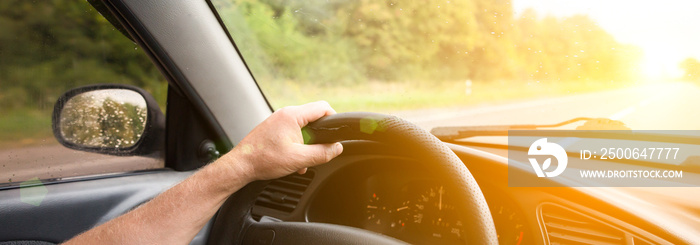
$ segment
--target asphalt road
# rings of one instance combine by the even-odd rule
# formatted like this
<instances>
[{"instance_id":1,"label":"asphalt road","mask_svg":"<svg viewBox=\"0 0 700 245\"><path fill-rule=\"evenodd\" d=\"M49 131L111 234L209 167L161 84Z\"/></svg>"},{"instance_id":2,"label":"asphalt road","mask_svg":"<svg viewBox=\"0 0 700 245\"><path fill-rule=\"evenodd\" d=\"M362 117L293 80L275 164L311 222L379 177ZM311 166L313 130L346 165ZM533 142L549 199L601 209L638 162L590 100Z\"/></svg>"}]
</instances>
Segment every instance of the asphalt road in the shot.
<instances>
[{"instance_id":1,"label":"asphalt road","mask_svg":"<svg viewBox=\"0 0 700 245\"><path fill-rule=\"evenodd\" d=\"M482 105L471 107L405 111L392 113L415 123L427 129L437 126L490 125L501 124L551 124L578 117L603 117L622 121L632 129L659 129L691 130L700 129L700 87L695 84L676 82L660 83L615 90L514 102L495 105ZM76 151L65 148L53 141L44 145L10 149L0 149L0 182L17 182L36 177L41 179L90 174L97 174L163 167L163 163L155 160L138 157L116 157Z\"/></svg>"},{"instance_id":2,"label":"asphalt road","mask_svg":"<svg viewBox=\"0 0 700 245\"><path fill-rule=\"evenodd\" d=\"M399 112L391 113L413 122L426 129L438 126L497 125L512 124L552 124L579 117L607 118L621 121L633 130L695 130L700 129L700 87L696 84L680 82L668 82L657 84L650 84L634 87L607 91L531 100L498 105L484 105L468 108L458 108L423 110Z\"/></svg>"},{"instance_id":3,"label":"asphalt road","mask_svg":"<svg viewBox=\"0 0 700 245\"><path fill-rule=\"evenodd\" d=\"M161 161L144 157L122 157L91 153L73 150L66 148L56 142L49 142L43 145L19 148L5 149L0 149L0 183L13 182L20 182L33 178L46 179L62 177L87 175L104 174L119 172L123 172L147 169L160 168L165 164Z\"/></svg>"}]
</instances>

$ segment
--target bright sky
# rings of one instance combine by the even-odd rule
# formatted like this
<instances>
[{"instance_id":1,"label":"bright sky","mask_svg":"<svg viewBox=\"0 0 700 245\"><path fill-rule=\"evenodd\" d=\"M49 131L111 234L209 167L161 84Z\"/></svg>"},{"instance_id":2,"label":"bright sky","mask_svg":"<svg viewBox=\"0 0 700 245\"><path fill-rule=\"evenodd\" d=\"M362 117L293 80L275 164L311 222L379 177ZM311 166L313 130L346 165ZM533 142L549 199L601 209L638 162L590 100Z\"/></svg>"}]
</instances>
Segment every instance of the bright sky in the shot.
<instances>
[{"instance_id":1,"label":"bright sky","mask_svg":"<svg viewBox=\"0 0 700 245\"><path fill-rule=\"evenodd\" d=\"M516 16L528 8L533 8L540 16L549 15L563 17L578 14L585 14L592 18L603 28L613 35L619 42L631 44L643 48L645 55L642 68L649 78L666 78L683 76L683 72L679 67L679 63L690 56L700 60L700 1L694 0L669 0L659 1L637 0L512 0Z\"/></svg>"}]
</instances>

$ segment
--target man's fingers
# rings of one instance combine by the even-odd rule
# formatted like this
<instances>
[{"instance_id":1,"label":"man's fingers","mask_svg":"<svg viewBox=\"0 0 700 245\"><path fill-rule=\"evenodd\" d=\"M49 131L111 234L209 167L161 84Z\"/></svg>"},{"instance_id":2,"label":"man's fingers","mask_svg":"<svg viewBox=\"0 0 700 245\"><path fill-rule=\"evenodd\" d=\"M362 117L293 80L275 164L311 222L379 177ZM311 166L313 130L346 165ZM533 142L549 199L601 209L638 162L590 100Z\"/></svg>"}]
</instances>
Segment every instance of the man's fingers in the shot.
<instances>
[{"instance_id":1,"label":"man's fingers","mask_svg":"<svg viewBox=\"0 0 700 245\"><path fill-rule=\"evenodd\" d=\"M317 120L322 117L329 115L335 114L337 112L325 101L319 101L301 105L296 107L295 110L297 117L297 121L300 127L304 127L309 123Z\"/></svg>"},{"instance_id":2,"label":"man's fingers","mask_svg":"<svg viewBox=\"0 0 700 245\"><path fill-rule=\"evenodd\" d=\"M299 152L310 160L308 166L312 166L325 163L331 160L342 153L343 149L342 144L338 143L334 143L330 144L323 144L301 145L299 147Z\"/></svg>"}]
</instances>

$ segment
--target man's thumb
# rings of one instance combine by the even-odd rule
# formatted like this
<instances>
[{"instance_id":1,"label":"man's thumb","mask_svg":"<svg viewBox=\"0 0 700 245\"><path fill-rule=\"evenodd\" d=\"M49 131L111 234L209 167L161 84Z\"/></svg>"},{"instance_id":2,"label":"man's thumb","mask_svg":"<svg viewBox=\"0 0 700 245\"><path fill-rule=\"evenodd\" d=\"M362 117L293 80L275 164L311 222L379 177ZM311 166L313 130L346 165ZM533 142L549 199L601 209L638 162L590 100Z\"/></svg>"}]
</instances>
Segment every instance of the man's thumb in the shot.
<instances>
[{"instance_id":1,"label":"man's thumb","mask_svg":"<svg viewBox=\"0 0 700 245\"><path fill-rule=\"evenodd\" d=\"M303 155L309 157L308 161L315 165L326 163L342 153L343 147L341 143L334 143L330 144L315 144L305 145L301 147Z\"/></svg>"}]
</instances>

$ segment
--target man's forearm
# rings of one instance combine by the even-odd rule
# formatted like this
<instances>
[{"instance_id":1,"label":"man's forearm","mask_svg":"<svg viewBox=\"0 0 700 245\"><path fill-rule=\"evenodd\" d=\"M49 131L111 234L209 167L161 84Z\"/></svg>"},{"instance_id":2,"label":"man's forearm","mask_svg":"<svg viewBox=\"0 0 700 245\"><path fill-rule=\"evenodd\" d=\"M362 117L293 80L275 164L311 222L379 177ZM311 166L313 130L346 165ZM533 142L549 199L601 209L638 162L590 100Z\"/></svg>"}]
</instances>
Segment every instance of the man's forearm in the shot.
<instances>
[{"instance_id":1,"label":"man's forearm","mask_svg":"<svg viewBox=\"0 0 700 245\"><path fill-rule=\"evenodd\" d=\"M238 163L234 157L228 156L202 169L177 185L136 209L128 213L78 236L65 244L184 244L193 239L229 196L252 180L244 164Z\"/></svg>"},{"instance_id":2,"label":"man's forearm","mask_svg":"<svg viewBox=\"0 0 700 245\"><path fill-rule=\"evenodd\" d=\"M306 168L327 162L342 153L343 149L341 143L327 144L305 145L302 136L302 127L324 116L332 115L336 112L325 102L316 102L298 106L286 107L278 110L254 129L231 151L215 162L197 172L179 184L138 208L124 215L82 234L67 242L71 244L188 244L231 194L238 190L253 180L278 178L297 171L304 172Z\"/></svg>"}]
</instances>

